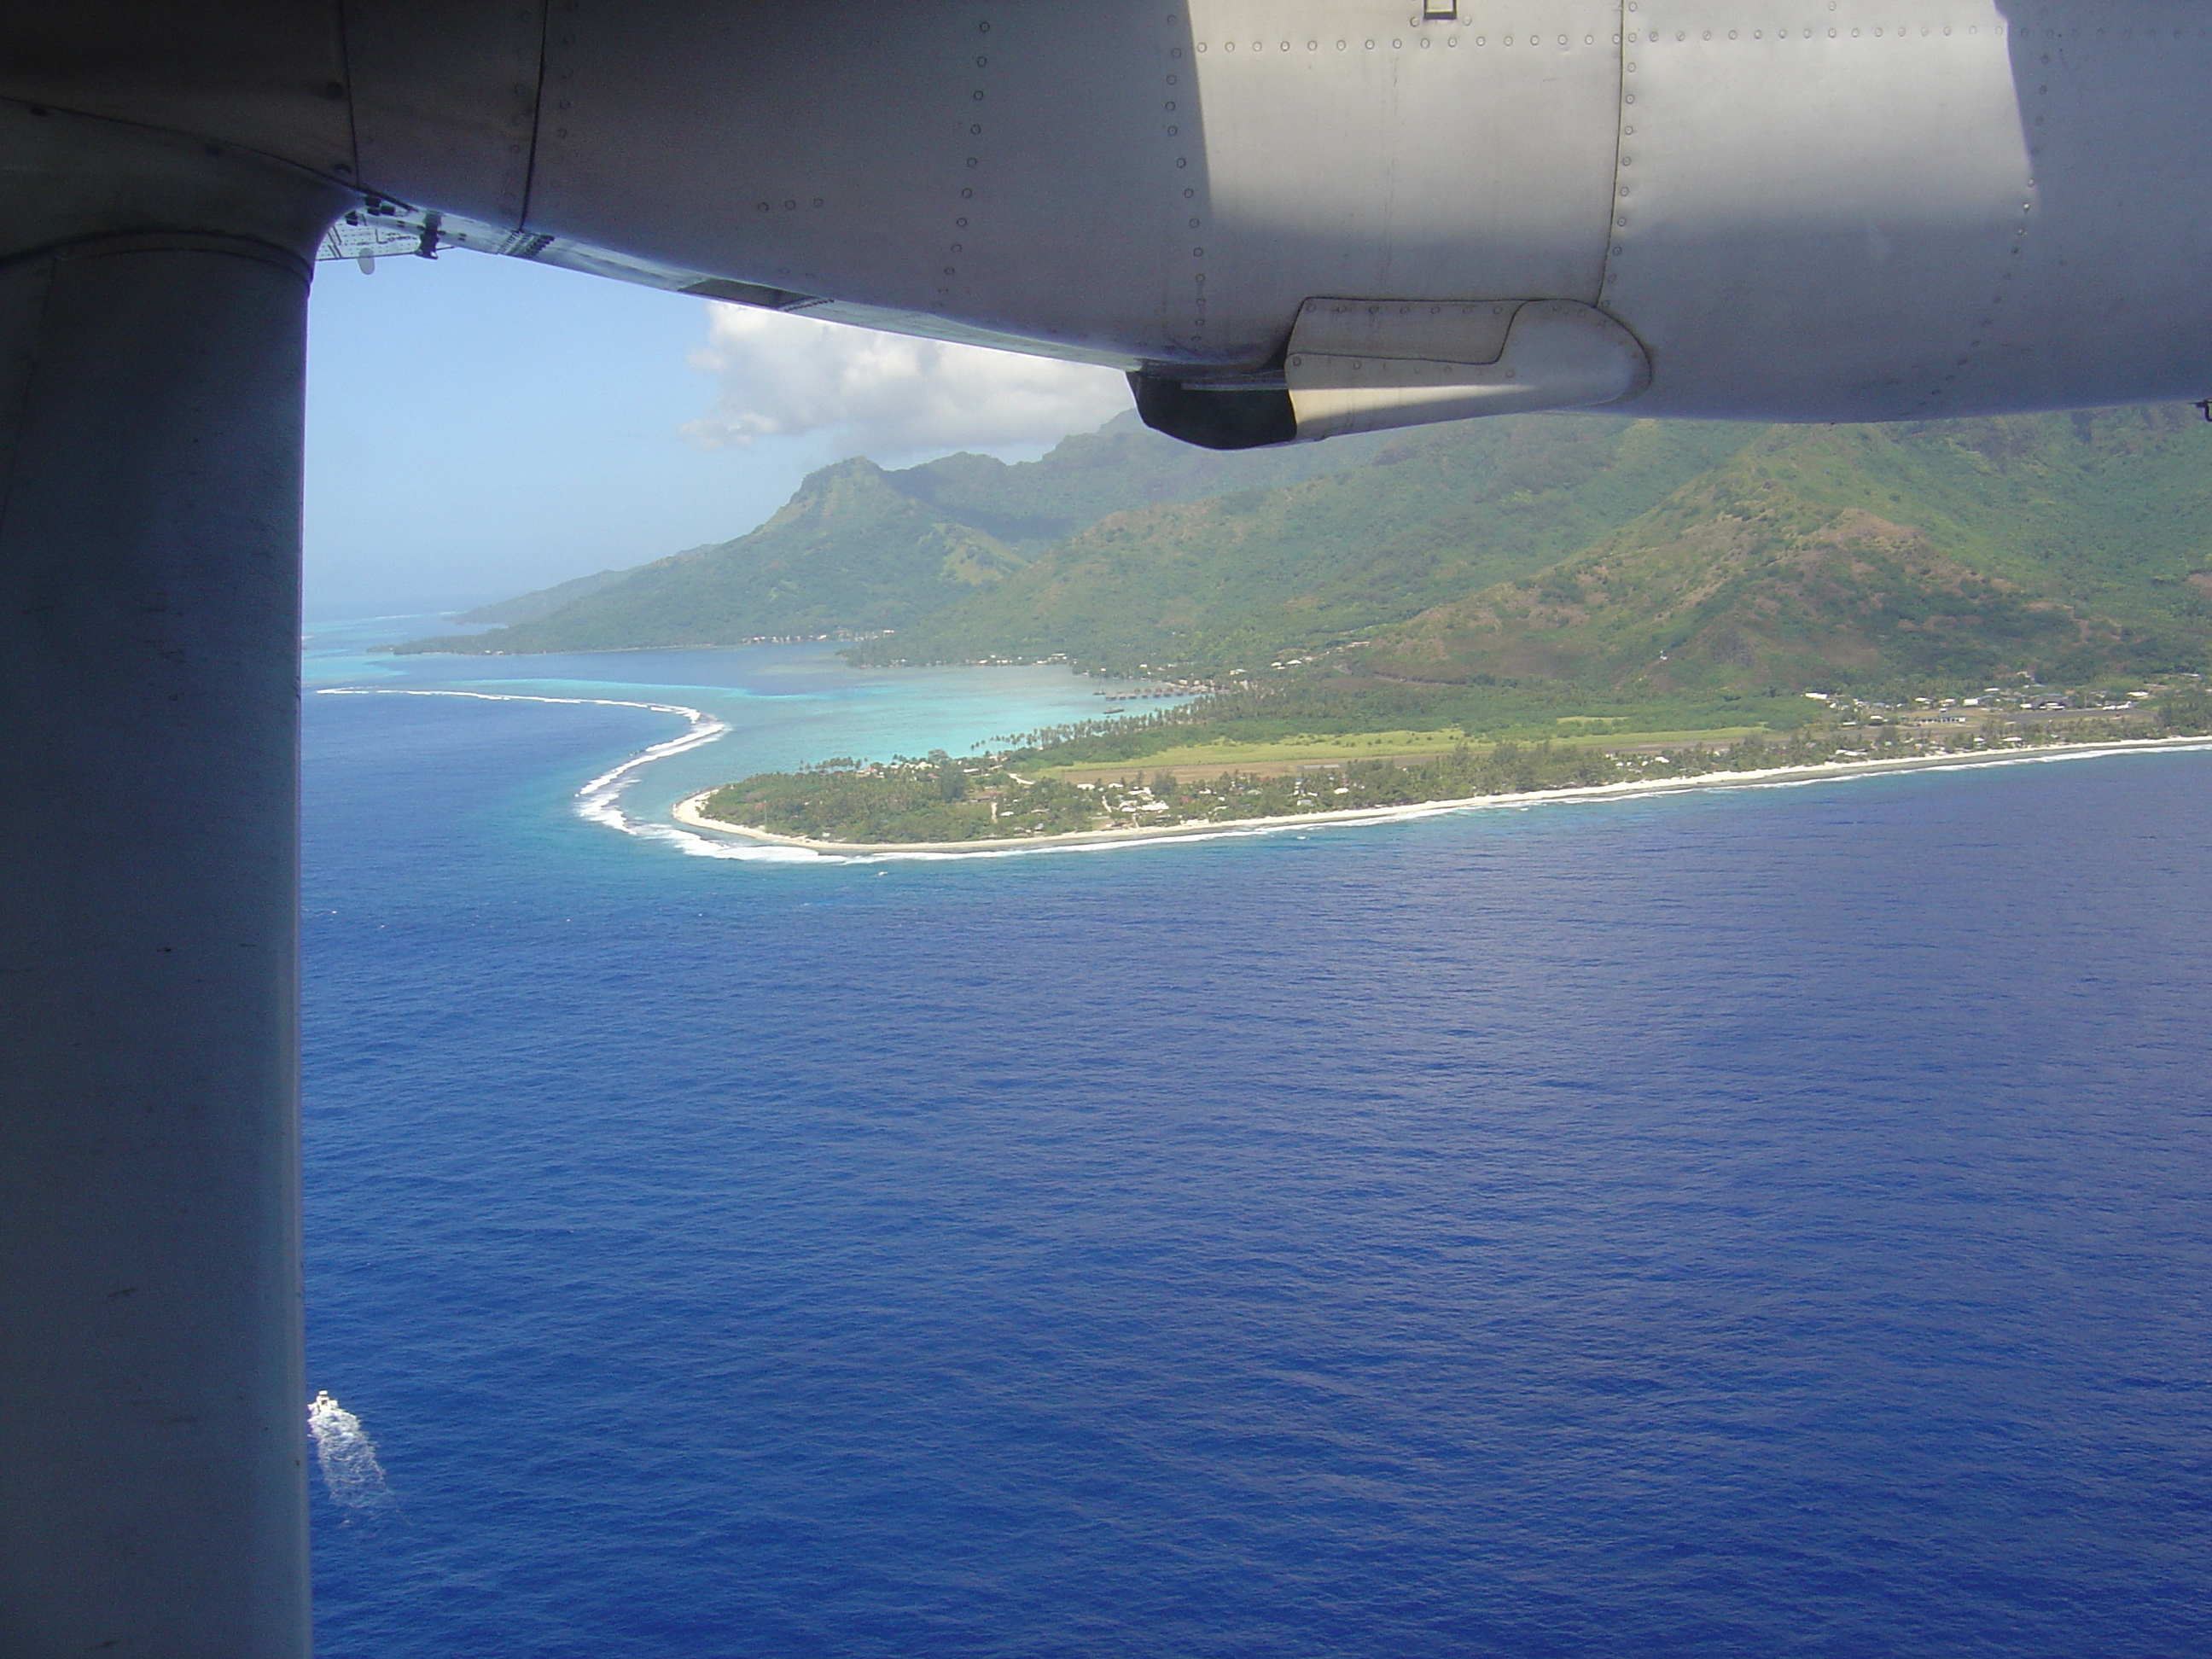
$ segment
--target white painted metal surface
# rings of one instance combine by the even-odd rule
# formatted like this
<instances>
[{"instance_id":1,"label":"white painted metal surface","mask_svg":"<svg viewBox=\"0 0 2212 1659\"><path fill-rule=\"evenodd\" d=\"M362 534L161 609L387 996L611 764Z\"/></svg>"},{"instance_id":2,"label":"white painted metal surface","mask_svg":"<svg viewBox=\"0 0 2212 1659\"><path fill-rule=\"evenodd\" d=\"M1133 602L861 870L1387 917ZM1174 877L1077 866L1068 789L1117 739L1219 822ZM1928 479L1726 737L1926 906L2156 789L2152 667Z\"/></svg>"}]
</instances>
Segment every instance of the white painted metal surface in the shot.
<instances>
[{"instance_id":1,"label":"white painted metal surface","mask_svg":"<svg viewBox=\"0 0 2212 1659\"><path fill-rule=\"evenodd\" d=\"M1779 6L1753 0L1628 0L1613 236L1601 303L1644 338L1655 361L1648 412L1868 420L2202 394L2208 306L2199 276L2212 204L2194 150L2195 106L2212 78L2212 17L2197 5L1971 0L1826 0Z\"/></svg>"},{"instance_id":2,"label":"white painted metal surface","mask_svg":"<svg viewBox=\"0 0 2212 1659\"><path fill-rule=\"evenodd\" d=\"M1248 386L1281 372L1291 326L1310 298L1571 301L1600 307L1645 346L1651 374L1635 406L1654 415L1836 420L2193 398L2212 390L2212 313L2199 272L2212 249L2212 179L2197 159L2199 112L2212 79L2212 9L2188 0L854 0L834 9L661 0L520 0L493 13L422 0L343 0L343 27L317 28L289 0L249 0L133 47L159 6L85 0L88 46L47 13L0 27L0 92L256 147L311 171L480 225L505 252L635 280L811 309L815 314L1146 369L1182 385Z\"/></svg>"},{"instance_id":3,"label":"white painted metal surface","mask_svg":"<svg viewBox=\"0 0 2212 1659\"><path fill-rule=\"evenodd\" d=\"M543 82L519 89L442 66L426 86L387 43L417 25L419 0L359 0L364 48L355 71L367 179L401 198L456 209L539 238L539 257L768 286L830 315L1150 368L1194 385L1243 385L1280 369L1302 305L1325 295L1428 301L1541 298L1598 306L1644 345L1651 373L1637 407L1658 415L1850 420L2195 396L2212 386L2212 317L2197 271L2212 245L2212 187L2192 158L2200 95L2212 82L2212 10L2163 0L1490 0L1411 9L1402 0L1197 0L1197 4L963 5L861 0L836 10L556 0L544 14ZM520 23L473 42L442 34L483 64L519 52ZM534 89L528 145L491 118L491 105Z\"/></svg>"},{"instance_id":4,"label":"white painted metal surface","mask_svg":"<svg viewBox=\"0 0 2212 1659\"><path fill-rule=\"evenodd\" d=\"M1355 295L1429 299L1535 296L1595 301L1602 278L1620 70L1618 0L1481 0L1468 8L1480 21L1422 21L1378 0L1295 0L1280 5L1209 0L1190 12L1211 210L1206 256L1213 349L1231 361L1277 351L1303 301L1316 295Z\"/></svg>"}]
</instances>

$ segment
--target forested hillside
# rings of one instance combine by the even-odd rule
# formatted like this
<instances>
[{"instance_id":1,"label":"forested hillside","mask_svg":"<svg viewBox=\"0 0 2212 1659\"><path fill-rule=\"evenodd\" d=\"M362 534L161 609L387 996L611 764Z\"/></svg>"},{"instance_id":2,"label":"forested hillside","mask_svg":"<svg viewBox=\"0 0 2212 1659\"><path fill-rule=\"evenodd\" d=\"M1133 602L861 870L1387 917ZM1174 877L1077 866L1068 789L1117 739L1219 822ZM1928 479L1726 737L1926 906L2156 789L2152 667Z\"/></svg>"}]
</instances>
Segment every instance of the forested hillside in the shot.
<instances>
[{"instance_id":1,"label":"forested hillside","mask_svg":"<svg viewBox=\"0 0 2212 1659\"><path fill-rule=\"evenodd\" d=\"M1064 654L1088 665L1213 676L1325 648L1571 556L1657 504L1758 435L1756 428L1556 416L1468 422L1395 435L1368 463L1301 482L1111 515L1070 537L1004 582L855 653L863 661L926 661Z\"/></svg>"},{"instance_id":2,"label":"forested hillside","mask_svg":"<svg viewBox=\"0 0 2212 1659\"><path fill-rule=\"evenodd\" d=\"M2203 667L2212 631L2212 432L2191 415L2152 410L1868 428L1773 428L1635 520L1548 568L1429 609L1357 654L1367 672L1427 681L1528 676L1632 695L1826 684L1960 684L2023 672L2049 684Z\"/></svg>"},{"instance_id":3,"label":"forested hillside","mask_svg":"<svg viewBox=\"0 0 2212 1659\"><path fill-rule=\"evenodd\" d=\"M603 577L590 577L473 612L459 620L511 623L493 633L426 639L399 647L403 652L527 653L740 643L762 637L871 632L907 627L1012 574L1055 543L1108 515L1133 508L1294 482L1322 471L1358 466L1382 446L1378 438L1231 455L1194 449L1145 429L1130 414L1097 432L1069 438L1038 461L1010 465L988 456L960 453L897 472L855 458L812 473L782 509L753 532Z\"/></svg>"},{"instance_id":4,"label":"forested hillside","mask_svg":"<svg viewBox=\"0 0 2212 1659\"><path fill-rule=\"evenodd\" d=\"M736 642L767 635L890 632L854 647L863 663L1066 658L1084 666L1250 684L1325 674L1364 684L1549 686L1612 700L1754 694L1826 685L1959 684L2008 673L2053 682L2204 667L2212 617L2212 429L2187 411L2161 409L1881 427L1766 428L1645 422L1593 415L1513 417L1233 456L1190 450L1121 421L1022 466L961 455L896 473L856 459L817 472L774 520L745 538L656 562L495 633L410 647L513 652Z\"/></svg>"},{"instance_id":5,"label":"forested hillside","mask_svg":"<svg viewBox=\"0 0 2212 1659\"><path fill-rule=\"evenodd\" d=\"M1204 678L1280 676L1325 654L1331 672L1394 681L1556 683L1611 698L1966 682L2016 673L2050 682L2204 667L2212 619L2212 430L2187 410L2147 410L1882 427L1742 428L1543 416L1449 428L1399 440L1363 467L1279 489L1115 516L1068 538L1000 584L858 653L878 662L1062 654L1090 665Z\"/></svg>"}]
</instances>

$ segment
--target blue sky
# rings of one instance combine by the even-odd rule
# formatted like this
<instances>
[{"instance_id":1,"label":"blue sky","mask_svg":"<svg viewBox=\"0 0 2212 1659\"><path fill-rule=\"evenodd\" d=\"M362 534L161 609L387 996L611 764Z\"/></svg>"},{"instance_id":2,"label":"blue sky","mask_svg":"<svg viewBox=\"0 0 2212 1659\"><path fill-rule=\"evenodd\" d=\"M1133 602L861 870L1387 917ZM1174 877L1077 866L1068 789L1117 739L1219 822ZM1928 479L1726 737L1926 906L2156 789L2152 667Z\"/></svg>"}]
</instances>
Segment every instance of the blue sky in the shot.
<instances>
[{"instance_id":1,"label":"blue sky","mask_svg":"<svg viewBox=\"0 0 2212 1659\"><path fill-rule=\"evenodd\" d=\"M310 313L306 511L307 611L319 618L463 606L742 534L774 512L808 471L851 453L903 465L963 447L1022 458L1127 407L1127 395L1111 372L902 340L811 321L769 315L457 249L434 261L386 258L368 276L346 262L319 266Z\"/></svg>"}]
</instances>

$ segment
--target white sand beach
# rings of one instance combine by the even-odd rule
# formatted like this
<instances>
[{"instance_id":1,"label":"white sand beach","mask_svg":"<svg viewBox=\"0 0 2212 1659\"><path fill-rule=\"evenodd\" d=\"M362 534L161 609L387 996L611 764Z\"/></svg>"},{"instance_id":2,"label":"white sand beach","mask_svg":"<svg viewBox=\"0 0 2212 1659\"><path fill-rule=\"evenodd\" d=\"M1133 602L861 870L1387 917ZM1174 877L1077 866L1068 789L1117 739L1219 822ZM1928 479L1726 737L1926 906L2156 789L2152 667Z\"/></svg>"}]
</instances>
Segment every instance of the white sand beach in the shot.
<instances>
[{"instance_id":1,"label":"white sand beach","mask_svg":"<svg viewBox=\"0 0 2212 1659\"><path fill-rule=\"evenodd\" d=\"M1269 817L1185 822L1178 824L957 842L868 843L824 841L780 834L709 818L699 809L714 790L699 791L677 803L670 813L674 823L690 830L842 857L922 854L952 855L1054 848L1067 849L1328 826L1376 823L1475 810L1656 796L1701 789L1731 788L1844 779L1899 772L2040 763L2166 750L2212 750L2212 737L2199 736L2073 744L2049 744L1995 751L1829 763L1738 772L1716 772L1675 779L1639 779L1602 785L1453 799L1384 807L1325 811Z\"/></svg>"}]
</instances>

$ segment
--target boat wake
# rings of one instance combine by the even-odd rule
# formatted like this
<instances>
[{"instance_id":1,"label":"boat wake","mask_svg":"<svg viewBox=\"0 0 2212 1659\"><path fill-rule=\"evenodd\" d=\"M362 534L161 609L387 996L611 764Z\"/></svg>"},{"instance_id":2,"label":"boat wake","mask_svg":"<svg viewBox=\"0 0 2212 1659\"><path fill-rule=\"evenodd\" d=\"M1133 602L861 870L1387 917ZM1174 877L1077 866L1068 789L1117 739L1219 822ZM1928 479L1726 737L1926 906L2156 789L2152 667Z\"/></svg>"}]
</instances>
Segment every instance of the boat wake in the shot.
<instances>
[{"instance_id":1,"label":"boat wake","mask_svg":"<svg viewBox=\"0 0 2212 1659\"><path fill-rule=\"evenodd\" d=\"M319 1391L307 1409L307 1420L325 1488L333 1503L350 1513L387 1510L395 1505L374 1445L356 1415L343 1408L327 1391Z\"/></svg>"}]
</instances>

